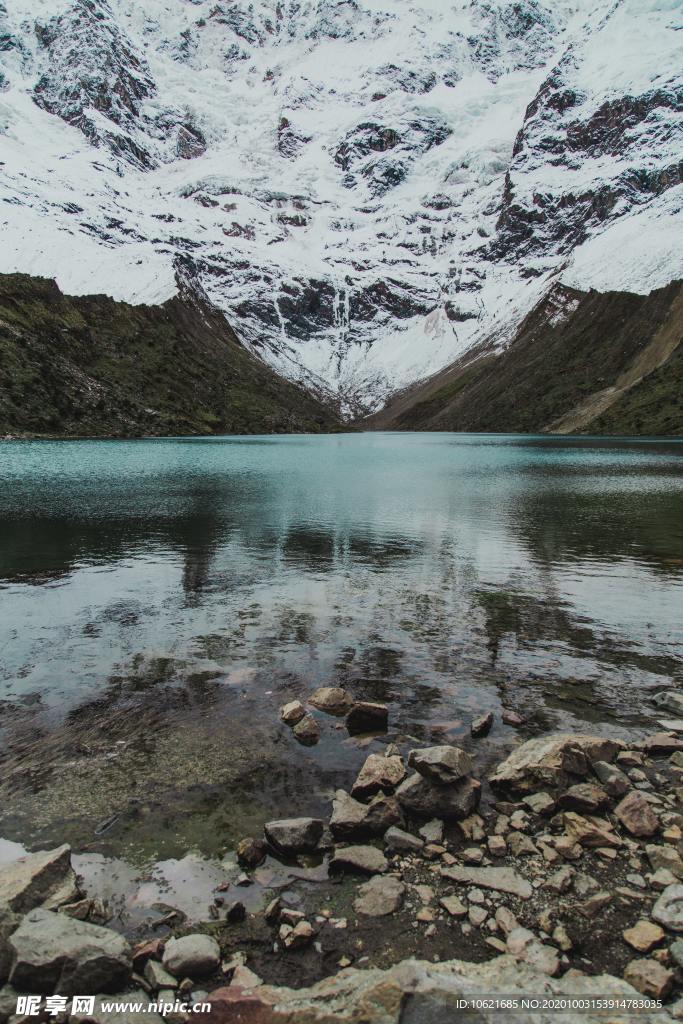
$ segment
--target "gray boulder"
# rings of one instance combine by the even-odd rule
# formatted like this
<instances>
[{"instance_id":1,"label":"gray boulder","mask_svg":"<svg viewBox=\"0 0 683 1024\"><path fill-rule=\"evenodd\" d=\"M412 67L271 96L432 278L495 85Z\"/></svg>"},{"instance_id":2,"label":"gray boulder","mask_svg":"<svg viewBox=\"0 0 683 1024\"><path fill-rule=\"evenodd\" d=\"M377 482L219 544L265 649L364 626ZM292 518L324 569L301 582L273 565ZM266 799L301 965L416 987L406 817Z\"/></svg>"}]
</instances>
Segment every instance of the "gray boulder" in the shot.
<instances>
[{"instance_id":1,"label":"gray boulder","mask_svg":"<svg viewBox=\"0 0 683 1024\"><path fill-rule=\"evenodd\" d=\"M612 762L619 750L623 748L623 743L601 737L583 734L554 734L532 739L523 744L498 766L490 777L490 781L493 786L512 789L528 793L547 787L555 790L567 788L575 778L584 778L588 775L591 763L599 761Z\"/></svg>"},{"instance_id":2,"label":"gray boulder","mask_svg":"<svg viewBox=\"0 0 683 1024\"><path fill-rule=\"evenodd\" d=\"M214 938L202 933L196 933L169 940L164 949L163 958L163 967L177 978L183 979L187 977L192 979L205 977L211 974L217 969L220 962L220 947Z\"/></svg>"},{"instance_id":3,"label":"gray boulder","mask_svg":"<svg viewBox=\"0 0 683 1024\"><path fill-rule=\"evenodd\" d=\"M20 914L38 907L49 909L55 908L62 904L72 902L78 895L75 873L72 868L70 846L66 844L52 850L32 853L6 865L0 869L0 905Z\"/></svg>"},{"instance_id":4,"label":"gray boulder","mask_svg":"<svg viewBox=\"0 0 683 1024\"><path fill-rule=\"evenodd\" d=\"M427 748L412 750L409 755L409 765L414 768L420 775L437 784L445 784L456 782L472 773L473 763L470 755L460 748L449 745L441 745Z\"/></svg>"},{"instance_id":5,"label":"gray boulder","mask_svg":"<svg viewBox=\"0 0 683 1024\"><path fill-rule=\"evenodd\" d=\"M344 871L369 874L378 874L386 872L389 865L383 853L374 847L357 845L334 849L334 854L330 861L329 872Z\"/></svg>"},{"instance_id":6,"label":"gray boulder","mask_svg":"<svg viewBox=\"0 0 683 1024\"><path fill-rule=\"evenodd\" d=\"M388 829L384 837L385 844L388 849L395 852L414 853L420 852L425 845L423 840L415 836L396 827L393 827Z\"/></svg>"},{"instance_id":7,"label":"gray boulder","mask_svg":"<svg viewBox=\"0 0 683 1024\"><path fill-rule=\"evenodd\" d=\"M324 823L321 819L302 817L300 818L284 819L268 822L264 827L265 836L274 848L285 855L293 855L314 851L323 835Z\"/></svg>"},{"instance_id":8,"label":"gray boulder","mask_svg":"<svg viewBox=\"0 0 683 1024\"><path fill-rule=\"evenodd\" d=\"M109 929L39 908L28 912L9 939L13 954L10 982L18 991L61 995L102 993L119 991L128 981L132 967L131 949L125 938Z\"/></svg>"},{"instance_id":9,"label":"gray boulder","mask_svg":"<svg viewBox=\"0 0 683 1024\"><path fill-rule=\"evenodd\" d=\"M387 916L397 911L403 903L406 887L400 880L392 876L377 875L359 887L357 897L354 903L354 908L357 913L364 916L373 917Z\"/></svg>"},{"instance_id":10,"label":"gray boulder","mask_svg":"<svg viewBox=\"0 0 683 1024\"><path fill-rule=\"evenodd\" d=\"M405 811L421 817L460 820L467 818L475 809L479 803L481 787L478 781L468 778L462 779L458 782L448 785L434 785L418 773L404 781L396 792L396 796L401 806Z\"/></svg>"},{"instance_id":11,"label":"gray boulder","mask_svg":"<svg viewBox=\"0 0 683 1024\"><path fill-rule=\"evenodd\" d=\"M362 798L372 795L380 791L392 792L400 784L406 773L401 756L386 756L379 754L370 754L366 760L351 790L352 796Z\"/></svg>"},{"instance_id":12,"label":"gray boulder","mask_svg":"<svg viewBox=\"0 0 683 1024\"><path fill-rule=\"evenodd\" d=\"M683 885L669 885L662 893L652 909L651 916L654 921L672 931L683 932Z\"/></svg>"},{"instance_id":13,"label":"gray boulder","mask_svg":"<svg viewBox=\"0 0 683 1024\"><path fill-rule=\"evenodd\" d=\"M347 713L354 701L351 696L345 689L338 687L322 687L315 690L309 697L309 703L321 710L333 715L343 715Z\"/></svg>"},{"instance_id":14,"label":"gray boulder","mask_svg":"<svg viewBox=\"0 0 683 1024\"><path fill-rule=\"evenodd\" d=\"M599 761L592 764L592 768L594 773L601 783L603 788L608 795L614 798L619 798L628 792L631 787L631 783L625 774L616 766L603 761Z\"/></svg>"},{"instance_id":15,"label":"gray boulder","mask_svg":"<svg viewBox=\"0 0 683 1024\"><path fill-rule=\"evenodd\" d=\"M378 835L383 835L390 826L402 824L403 818L397 799L392 796L378 795L368 804L363 804L342 790L338 790L333 800L333 808L330 820L330 829L335 839L358 839Z\"/></svg>"}]
</instances>

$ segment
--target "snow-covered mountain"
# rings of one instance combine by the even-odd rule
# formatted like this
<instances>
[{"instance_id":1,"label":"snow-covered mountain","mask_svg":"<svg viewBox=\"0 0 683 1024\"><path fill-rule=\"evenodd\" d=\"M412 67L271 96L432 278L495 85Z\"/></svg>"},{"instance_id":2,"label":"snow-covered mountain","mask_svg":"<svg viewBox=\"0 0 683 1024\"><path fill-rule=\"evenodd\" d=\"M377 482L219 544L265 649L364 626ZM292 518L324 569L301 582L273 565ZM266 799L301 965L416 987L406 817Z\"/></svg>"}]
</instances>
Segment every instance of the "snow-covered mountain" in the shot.
<instances>
[{"instance_id":1,"label":"snow-covered mountain","mask_svg":"<svg viewBox=\"0 0 683 1024\"><path fill-rule=\"evenodd\" d=\"M677 0L147 0L0 0L0 269L54 277L65 293L103 293L135 303L160 303L176 292L178 276L192 280L228 318L242 341L285 375L339 396L349 412L375 408L394 390L434 372L486 338L505 344L530 309L559 282L580 289L649 291L683 276L681 155L683 22Z\"/></svg>"}]
</instances>

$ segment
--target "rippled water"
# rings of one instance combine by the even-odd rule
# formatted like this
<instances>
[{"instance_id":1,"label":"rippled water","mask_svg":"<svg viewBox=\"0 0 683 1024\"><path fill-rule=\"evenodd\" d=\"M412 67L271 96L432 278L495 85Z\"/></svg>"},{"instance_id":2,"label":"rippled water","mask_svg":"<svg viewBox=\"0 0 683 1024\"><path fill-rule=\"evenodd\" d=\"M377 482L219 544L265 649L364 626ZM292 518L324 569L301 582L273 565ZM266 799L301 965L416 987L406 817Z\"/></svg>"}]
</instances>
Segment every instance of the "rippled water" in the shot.
<instances>
[{"instance_id":1,"label":"rippled water","mask_svg":"<svg viewBox=\"0 0 683 1024\"><path fill-rule=\"evenodd\" d=\"M359 696L391 702L391 732L451 740L466 735L473 714L510 706L525 718L528 733L556 727L633 730L658 720L650 695L683 675L683 442L437 434L353 434L339 435L98 442L8 442L0 445L0 721L6 746L0 827L9 837L35 843L66 829L77 844L145 845L176 854L194 845L211 850L276 809L321 809L333 788L351 776L365 753L327 721L319 748L300 749L276 718L281 701L322 684L345 684ZM489 745L510 742L510 731L497 724Z\"/></svg>"}]
</instances>

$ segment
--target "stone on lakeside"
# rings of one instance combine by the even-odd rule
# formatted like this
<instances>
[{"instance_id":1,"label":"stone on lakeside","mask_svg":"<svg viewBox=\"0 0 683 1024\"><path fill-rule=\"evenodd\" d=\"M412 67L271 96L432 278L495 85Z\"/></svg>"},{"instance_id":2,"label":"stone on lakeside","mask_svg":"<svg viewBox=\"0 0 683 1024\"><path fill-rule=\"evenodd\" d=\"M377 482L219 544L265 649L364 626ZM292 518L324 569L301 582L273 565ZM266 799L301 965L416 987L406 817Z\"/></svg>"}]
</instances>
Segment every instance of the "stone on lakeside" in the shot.
<instances>
[{"instance_id":1,"label":"stone on lakeside","mask_svg":"<svg viewBox=\"0 0 683 1024\"><path fill-rule=\"evenodd\" d=\"M613 832L609 823L602 819L585 817L573 812L564 812L563 817L564 827L567 836L572 843L576 843L585 848L606 847L612 847L619 848L622 844L622 840Z\"/></svg>"},{"instance_id":2,"label":"stone on lakeside","mask_svg":"<svg viewBox=\"0 0 683 1024\"><path fill-rule=\"evenodd\" d=\"M493 725L494 719L493 713L489 711L473 720L470 726L471 737L478 738L488 735Z\"/></svg>"},{"instance_id":3,"label":"stone on lakeside","mask_svg":"<svg viewBox=\"0 0 683 1024\"><path fill-rule=\"evenodd\" d=\"M473 768L472 758L463 750L450 744L431 747L411 750L409 754L408 763L421 775L435 784L449 784L471 775Z\"/></svg>"},{"instance_id":4,"label":"stone on lakeside","mask_svg":"<svg viewBox=\"0 0 683 1024\"><path fill-rule=\"evenodd\" d=\"M384 834L390 826L402 824L403 816L396 797L379 794L368 804L361 803L343 790L338 790L334 796L330 821L330 829L335 839L355 839Z\"/></svg>"},{"instance_id":5,"label":"stone on lakeside","mask_svg":"<svg viewBox=\"0 0 683 1024\"><path fill-rule=\"evenodd\" d=\"M301 744L311 746L316 744L320 738L320 729L314 717L306 713L297 723L292 730L295 737Z\"/></svg>"},{"instance_id":6,"label":"stone on lakeside","mask_svg":"<svg viewBox=\"0 0 683 1024\"><path fill-rule=\"evenodd\" d=\"M399 1019L408 1024L439 1024L456 1020L462 1013L460 1002L463 997L484 996L499 993L520 998L526 995L588 997L611 996L635 999L638 993L623 980L610 975L588 976L579 972L560 978L552 978L507 954L483 963L448 961L439 963L411 960L401 962L388 970L348 968L310 988L296 990L267 986L247 991L225 986L209 994L211 1024L282 1024L286 1021L304 1021L308 1024L333 1024L356 1021L366 1024L398 1024ZM563 1024L604 1024L604 1012L580 1009L562 1014ZM644 1011L638 1014L639 1024L661 1024L661 1011ZM482 1008L478 1013L481 1024L498 1024L500 1012ZM627 1019L628 1013L613 1016L615 1023Z\"/></svg>"},{"instance_id":7,"label":"stone on lakeside","mask_svg":"<svg viewBox=\"0 0 683 1024\"><path fill-rule=\"evenodd\" d=\"M351 708L346 717L345 722L348 732L352 735L375 732L385 732L388 725L388 705L371 702L357 702Z\"/></svg>"},{"instance_id":8,"label":"stone on lakeside","mask_svg":"<svg viewBox=\"0 0 683 1024\"><path fill-rule=\"evenodd\" d=\"M633 926L623 931L623 939L633 948L642 953L649 953L664 937L664 930L658 925L646 920L640 920Z\"/></svg>"},{"instance_id":9,"label":"stone on lakeside","mask_svg":"<svg viewBox=\"0 0 683 1024\"><path fill-rule=\"evenodd\" d=\"M662 732L651 735L637 745L647 754L655 756L669 756L675 752L683 750L683 741L680 737L674 736L666 732Z\"/></svg>"},{"instance_id":10,"label":"stone on lakeside","mask_svg":"<svg viewBox=\"0 0 683 1024\"><path fill-rule=\"evenodd\" d=\"M487 847L490 854L495 857L500 857L505 856L507 849L507 844L506 839L502 836L496 835L488 836L487 843Z\"/></svg>"},{"instance_id":11,"label":"stone on lakeside","mask_svg":"<svg viewBox=\"0 0 683 1024\"><path fill-rule=\"evenodd\" d=\"M302 948L310 944L315 934L312 925L307 920L302 920L293 926L287 925L283 925L280 931L280 936L284 944L287 949L295 949Z\"/></svg>"},{"instance_id":12,"label":"stone on lakeside","mask_svg":"<svg viewBox=\"0 0 683 1024\"><path fill-rule=\"evenodd\" d=\"M71 847L65 844L55 849L28 854L0 868L0 905L16 913L24 913L35 908L53 909L63 904L73 902L79 895L75 873L71 865Z\"/></svg>"},{"instance_id":13,"label":"stone on lakeside","mask_svg":"<svg viewBox=\"0 0 683 1024\"><path fill-rule=\"evenodd\" d=\"M296 725L299 721L305 717L306 713L305 706L297 699L286 704L281 708L280 715L281 720L286 724L292 726Z\"/></svg>"},{"instance_id":14,"label":"stone on lakeside","mask_svg":"<svg viewBox=\"0 0 683 1024\"><path fill-rule=\"evenodd\" d=\"M449 867L441 867L440 874L444 877L454 881L500 892L505 892L525 900L530 899L533 891L530 883L513 869L506 867L466 867L457 865Z\"/></svg>"},{"instance_id":15,"label":"stone on lakeside","mask_svg":"<svg viewBox=\"0 0 683 1024\"><path fill-rule=\"evenodd\" d=\"M514 727L524 724L524 719L517 713L510 709L503 709L501 715L501 719L503 723Z\"/></svg>"},{"instance_id":16,"label":"stone on lakeside","mask_svg":"<svg viewBox=\"0 0 683 1024\"><path fill-rule=\"evenodd\" d=\"M617 766L604 761L598 761L592 764L592 770L600 782L605 792L611 797L616 799L622 796L631 789L631 785L627 777Z\"/></svg>"},{"instance_id":17,"label":"stone on lakeside","mask_svg":"<svg viewBox=\"0 0 683 1024\"><path fill-rule=\"evenodd\" d=\"M240 841L236 848L236 854L238 862L246 867L254 868L263 862L266 856L267 851L266 844L260 839L249 837Z\"/></svg>"},{"instance_id":18,"label":"stone on lakeside","mask_svg":"<svg viewBox=\"0 0 683 1024\"><path fill-rule=\"evenodd\" d=\"M677 932L683 932L683 885L677 884L666 887L653 907L651 913L652 919L669 930Z\"/></svg>"},{"instance_id":19,"label":"stone on lakeside","mask_svg":"<svg viewBox=\"0 0 683 1024\"><path fill-rule=\"evenodd\" d=\"M559 798L560 807L570 810L592 814L608 808L611 803L610 798L602 787L590 783L579 783L568 788Z\"/></svg>"},{"instance_id":20,"label":"stone on lakeside","mask_svg":"<svg viewBox=\"0 0 683 1024\"><path fill-rule=\"evenodd\" d=\"M261 978L253 971L244 964L240 964L235 967L230 980L230 984L245 990L256 988L263 983Z\"/></svg>"},{"instance_id":21,"label":"stone on lakeside","mask_svg":"<svg viewBox=\"0 0 683 1024\"><path fill-rule=\"evenodd\" d=\"M456 895L440 898L440 904L450 916L460 920L468 916L468 909Z\"/></svg>"},{"instance_id":22,"label":"stone on lakeside","mask_svg":"<svg viewBox=\"0 0 683 1024\"><path fill-rule=\"evenodd\" d=\"M380 791L391 792L400 784L406 773L401 756L385 756L381 754L370 754L363 765L351 790L351 795L356 798L362 798L370 796Z\"/></svg>"},{"instance_id":23,"label":"stone on lakeside","mask_svg":"<svg viewBox=\"0 0 683 1024\"><path fill-rule=\"evenodd\" d=\"M9 981L17 991L66 995L119 991L127 982L132 972L132 958L130 945L124 937L107 928L78 920L37 907L25 915L18 927L9 939L13 960Z\"/></svg>"},{"instance_id":24,"label":"stone on lakeside","mask_svg":"<svg viewBox=\"0 0 683 1024\"><path fill-rule=\"evenodd\" d=\"M418 831L420 836L428 843L441 843L443 839L444 829L444 823L438 819L433 819L420 827Z\"/></svg>"},{"instance_id":25,"label":"stone on lakeside","mask_svg":"<svg viewBox=\"0 0 683 1024\"><path fill-rule=\"evenodd\" d=\"M220 961L220 949L215 939L208 935L200 933L196 933L178 938L172 938L166 944L163 955L163 966L174 976L181 979L187 977L194 979L208 976L218 969Z\"/></svg>"},{"instance_id":26,"label":"stone on lakeside","mask_svg":"<svg viewBox=\"0 0 683 1024\"><path fill-rule=\"evenodd\" d=\"M392 876L377 875L359 887L357 897L354 902L355 913L370 917L380 917L389 915L397 911L403 903L406 888L403 882Z\"/></svg>"},{"instance_id":27,"label":"stone on lakeside","mask_svg":"<svg viewBox=\"0 0 683 1024\"><path fill-rule=\"evenodd\" d=\"M662 708L677 715L683 716L683 691L675 690L667 690L659 692L653 696L653 702L657 707Z\"/></svg>"},{"instance_id":28,"label":"stone on lakeside","mask_svg":"<svg viewBox=\"0 0 683 1024\"><path fill-rule=\"evenodd\" d=\"M330 861L329 868L330 872L342 870L370 874L378 874L386 872L389 866L386 858L381 851L371 846L355 845L357 846L339 847L335 848L334 853Z\"/></svg>"},{"instance_id":29,"label":"stone on lakeside","mask_svg":"<svg viewBox=\"0 0 683 1024\"><path fill-rule=\"evenodd\" d=\"M527 836L522 833L517 831L509 834L507 838L507 844L512 854L516 857L535 855L539 852L532 840ZM501 837L492 837L500 839Z\"/></svg>"},{"instance_id":30,"label":"stone on lakeside","mask_svg":"<svg viewBox=\"0 0 683 1024\"><path fill-rule=\"evenodd\" d=\"M562 894L568 891L571 887L575 874L575 870L568 865L564 865L553 874L547 878L543 884L543 888L551 892L558 894Z\"/></svg>"},{"instance_id":31,"label":"stone on lakeside","mask_svg":"<svg viewBox=\"0 0 683 1024\"><path fill-rule=\"evenodd\" d=\"M463 778L459 782L447 785L434 785L417 773L404 781L396 792L397 799L404 810L421 817L461 820L469 816L479 803L481 787L478 781L468 778Z\"/></svg>"},{"instance_id":32,"label":"stone on lakeside","mask_svg":"<svg viewBox=\"0 0 683 1024\"><path fill-rule=\"evenodd\" d=\"M154 990L176 988L178 984L178 979L169 973L159 961L150 958L146 963L144 968L143 975L145 979L151 986Z\"/></svg>"},{"instance_id":33,"label":"stone on lakeside","mask_svg":"<svg viewBox=\"0 0 683 1024\"><path fill-rule=\"evenodd\" d=\"M556 807L556 802L548 793L542 792L537 792L523 798L523 802L529 809L532 813L545 816L553 813Z\"/></svg>"},{"instance_id":34,"label":"stone on lakeside","mask_svg":"<svg viewBox=\"0 0 683 1024\"><path fill-rule=\"evenodd\" d=\"M299 818L281 819L268 822L264 826L264 833L269 843L279 852L285 855L314 852L323 834L324 822L320 819L305 817Z\"/></svg>"},{"instance_id":35,"label":"stone on lakeside","mask_svg":"<svg viewBox=\"0 0 683 1024\"><path fill-rule=\"evenodd\" d=\"M536 970L550 976L554 976L559 972L560 964L557 950L553 947L543 944L530 930L523 927L517 927L512 930L507 937L506 946L508 952L516 958L523 961Z\"/></svg>"},{"instance_id":36,"label":"stone on lakeside","mask_svg":"<svg viewBox=\"0 0 683 1024\"><path fill-rule=\"evenodd\" d=\"M677 851L672 847L653 844L648 844L645 849L646 854L654 870L663 868L669 871L678 879L683 879L683 861Z\"/></svg>"},{"instance_id":37,"label":"stone on lakeside","mask_svg":"<svg viewBox=\"0 0 683 1024\"><path fill-rule=\"evenodd\" d=\"M578 906L579 913L587 919L592 919L596 917L604 907L610 904L612 900L612 894L606 891L599 891Z\"/></svg>"},{"instance_id":38,"label":"stone on lakeside","mask_svg":"<svg viewBox=\"0 0 683 1024\"><path fill-rule=\"evenodd\" d=\"M653 835L659 827L659 821L648 800L638 791L633 791L628 793L614 809L614 813L617 818L630 834L639 837L645 837Z\"/></svg>"},{"instance_id":39,"label":"stone on lakeside","mask_svg":"<svg viewBox=\"0 0 683 1024\"><path fill-rule=\"evenodd\" d=\"M347 691L339 687L322 687L315 690L308 699L310 704L319 709L333 715L345 715L353 704L353 699Z\"/></svg>"},{"instance_id":40,"label":"stone on lakeside","mask_svg":"<svg viewBox=\"0 0 683 1024\"><path fill-rule=\"evenodd\" d=\"M591 761L612 761L624 744L600 737L583 734L553 734L529 740L512 752L506 760L499 764L490 777L492 786L506 787L528 793L547 786L553 789L564 789L574 781L575 777L586 778Z\"/></svg>"},{"instance_id":41,"label":"stone on lakeside","mask_svg":"<svg viewBox=\"0 0 683 1024\"><path fill-rule=\"evenodd\" d=\"M394 827L390 827L387 831L384 837L384 841L387 848L392 852L413 853L417 853L421 851L425 845L423 840L401 829Z\"/></svg>"},{"instance_id":42,"label":"stone on lakeside","mask_svg":"<svg viewBox=\"0 0 683 1024\"><path fill-rule=\"evenodd\" d=\"M642 994L654 999L661 999L665 997L671 988L674 980L674 974L654 959L639 958L631 961L627 966L624 972L624 979Z\"/></svg>"}]
</instances>

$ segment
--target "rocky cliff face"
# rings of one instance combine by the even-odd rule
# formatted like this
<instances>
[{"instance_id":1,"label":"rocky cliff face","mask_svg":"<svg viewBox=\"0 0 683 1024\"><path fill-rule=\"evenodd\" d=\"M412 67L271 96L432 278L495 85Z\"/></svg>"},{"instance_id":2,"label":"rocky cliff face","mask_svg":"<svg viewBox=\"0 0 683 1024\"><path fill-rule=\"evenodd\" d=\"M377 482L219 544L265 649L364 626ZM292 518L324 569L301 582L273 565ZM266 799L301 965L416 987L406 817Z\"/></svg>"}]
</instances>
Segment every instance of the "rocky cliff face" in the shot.
<instances>
[{"instance_id":1,"label":"rocky cliff face","mask_svg":"<svg viewBox=\"0 0 683 1024\"><path fill-rule=\"evenodd\" d=\"M230 320L242 342L288 377L327 397L339 398L348 415L376 409L390 393L436 371L484 341L503 347L532 308L556 285L647 293L681 276L680 45L674 7L659 0L473 0L445 4L439 0L261 0L257 3L173 0L17 0L0 11L0 227L3 233L0 269L54 277L67 294L105 293L127 302L164 302L177 292L180 266Z\"/></svg>"}]
</instances>

